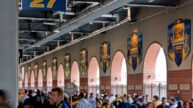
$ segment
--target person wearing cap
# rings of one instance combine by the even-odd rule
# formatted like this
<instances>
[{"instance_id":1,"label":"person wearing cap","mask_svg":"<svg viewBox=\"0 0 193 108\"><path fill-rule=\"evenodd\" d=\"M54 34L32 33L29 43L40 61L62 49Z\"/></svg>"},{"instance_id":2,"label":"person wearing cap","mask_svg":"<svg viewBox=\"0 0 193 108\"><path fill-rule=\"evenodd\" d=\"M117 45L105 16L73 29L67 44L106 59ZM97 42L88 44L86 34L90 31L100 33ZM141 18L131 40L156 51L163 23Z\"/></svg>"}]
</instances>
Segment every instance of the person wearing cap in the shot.
<instances>
[{"instance_id":1,"label":"person wearing cap","mask_svg":"<svg viewBox=\"0 0 193 108\"><path fill-rule=\"evenodd\" d=\"M173 98L171 98L170 101L170 108L177 108L178 105L177 104L175 99Z\"/></svg>"},{"instance_id":2,"label":"person wearing cap","mask_svg":"<svg viewBox=\"0 0 193 108\"><path fill-rule=\"evenodd\" d=\"M124 95L122 98L122 102L119 104L117 108L130 108L130 105L128 101L127 100L127 95Z\"/></svg>"}]
</instances>

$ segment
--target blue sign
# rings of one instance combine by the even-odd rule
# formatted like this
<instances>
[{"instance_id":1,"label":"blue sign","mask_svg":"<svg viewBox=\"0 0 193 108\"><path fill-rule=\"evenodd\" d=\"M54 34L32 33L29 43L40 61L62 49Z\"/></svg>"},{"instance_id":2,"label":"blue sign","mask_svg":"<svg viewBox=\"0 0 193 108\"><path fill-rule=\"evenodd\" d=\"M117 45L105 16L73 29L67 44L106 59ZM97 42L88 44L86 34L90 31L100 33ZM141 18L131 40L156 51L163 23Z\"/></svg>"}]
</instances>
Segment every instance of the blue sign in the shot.
<instances>
[{"instance_id":1,"label":"blue sign","mask_svg":"<svg viewBox=\"0 0 193 108\"><path fill-rule=\"evenodd\" d=\"M42 11L40 10L45 11L66 11L67 4L67 0L22 0L22 10L38 10Z\"/></svg>"},{"instance_id":2,"label":"blue sign","mask_svg":"<svg viewBox=\"0 0 193 108\"><path fill-rule=\"evenodd\" d=\"M64 88L64 92L70 96L72 96L77 93L78 89L76 85L73 83L69 83L65 84Z\"/></svg>"}]
</instances>

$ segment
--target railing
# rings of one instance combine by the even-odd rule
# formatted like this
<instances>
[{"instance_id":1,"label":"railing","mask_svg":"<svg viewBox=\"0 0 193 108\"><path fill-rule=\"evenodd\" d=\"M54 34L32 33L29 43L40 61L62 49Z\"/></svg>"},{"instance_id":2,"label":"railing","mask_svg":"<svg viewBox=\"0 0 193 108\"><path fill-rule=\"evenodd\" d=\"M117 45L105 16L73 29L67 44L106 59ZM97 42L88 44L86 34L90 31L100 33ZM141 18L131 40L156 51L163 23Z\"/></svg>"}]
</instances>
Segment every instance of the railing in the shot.
<instances>
[{"instance_id":1,"label":"railing","mask_svg":"<svg viewBox=\"0 0 193 108\"><path fill-rule=\"evenodd\" d=\"M114 95L122 95L127 94L127 86L125 85L113 85L115 86L111 86L111 93Z\"/></svg>"},{"instance_id":2,"label":"railing","mask_svg":"<svg viewBox=\"0 0 193 108\"><path fill-rule=\"evenodd\" d=\"M143 88L144 92L144 95L147 95L152 99L154 95L160 96L158 97L160 98L168 96L167 95L167 84L163 84L159 83L160 84L144 84Z\"/></svg>"}]
</instances>

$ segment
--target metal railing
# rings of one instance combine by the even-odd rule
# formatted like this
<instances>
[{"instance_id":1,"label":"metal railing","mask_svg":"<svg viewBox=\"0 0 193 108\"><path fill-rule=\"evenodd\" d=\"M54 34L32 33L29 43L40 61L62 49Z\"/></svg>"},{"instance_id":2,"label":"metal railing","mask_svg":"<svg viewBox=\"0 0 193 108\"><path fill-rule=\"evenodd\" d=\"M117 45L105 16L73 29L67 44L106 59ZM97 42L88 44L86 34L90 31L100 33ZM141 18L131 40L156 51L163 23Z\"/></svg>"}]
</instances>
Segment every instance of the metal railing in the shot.
<instances>
[{"instance_id":1,"label":"metal railing","mask_svg":"<svg viewBox=\"0 0 193 108\"><path fill-rule=\"evenodd\" d=\"M167 84L164 84L160 83L158 84L145 84L143 85L144 95L147 95L152 99L154 95L156 95L160 97L158 98L167 97Z\"/></svg>"}]
</instances>

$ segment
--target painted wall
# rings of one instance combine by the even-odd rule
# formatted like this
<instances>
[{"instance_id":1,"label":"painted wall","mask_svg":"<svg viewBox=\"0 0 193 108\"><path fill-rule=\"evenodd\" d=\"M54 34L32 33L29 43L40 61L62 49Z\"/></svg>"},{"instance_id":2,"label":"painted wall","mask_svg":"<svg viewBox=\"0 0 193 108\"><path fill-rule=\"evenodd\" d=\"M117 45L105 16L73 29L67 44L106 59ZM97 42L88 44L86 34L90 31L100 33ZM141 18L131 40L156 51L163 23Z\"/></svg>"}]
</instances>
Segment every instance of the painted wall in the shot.
<instances>
[{"instance_id":1,"label":"painted wall","mask_svg":"<svg viewBox=\"0 0 193 108\"><path fill-rule=\"evenodd\" d=\"M109 76L112 63L112 60L115 53L119 50L123 52L125 57L127 57L127 39L133 31L137 30L138 31L142 33L144 37L143 46L143 57L142 61L138 66L135 72L133 70L130 65L129 66L127 62L127 69L129 74L142 73L143 71L143 65L145 54L148 48L151 44L151 43L156 42L160 43L162 45L167 58L167 65L168 71L176 70L180 70L191 69L191 57L192 51L191 53L182 63L178 68L174 61L172 61L168 58L167 51L167 29L168 25L175 21L178 18L182 18L189 19L193 20L193 16L192 12L193 8L193 4L176 10L166 12L148 19L134 23L126 23L109 31L99 35L95 37L74 45L67 48L41 58L30 63L25 65L26 66L31 65L32 69L36 62L38 62L40 67L42 66L43 60L47 60L48 66L48 67L51 66L52 59L57 56L58 60L58 66L60 63L64 64L63 58L65 53L67 52L71 53L72 60L71 58L72 64L74 60L78 61L79 64L80 62L79 57L81 48L87 48L89 56L88 55L89 61L94 56L96 56L99 62L99 47L101 43L105 40L110 41L111 45L111 63L109 69L108 69L106 74L105 74L101 72L100 75L103 76ZM141 8L138 18L145 18L145 16L148 16L154 13L160 12L160 9L145 8ZM87 76L79 76L83 78ZM69 79L70 77L69 78L65 78L65 79Z\"/></svg>"}]
</instances>

